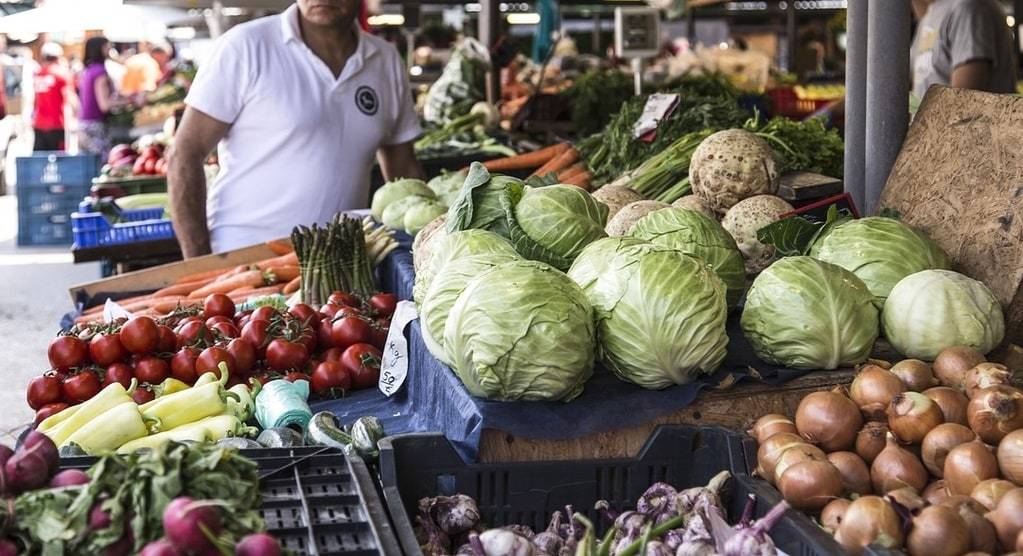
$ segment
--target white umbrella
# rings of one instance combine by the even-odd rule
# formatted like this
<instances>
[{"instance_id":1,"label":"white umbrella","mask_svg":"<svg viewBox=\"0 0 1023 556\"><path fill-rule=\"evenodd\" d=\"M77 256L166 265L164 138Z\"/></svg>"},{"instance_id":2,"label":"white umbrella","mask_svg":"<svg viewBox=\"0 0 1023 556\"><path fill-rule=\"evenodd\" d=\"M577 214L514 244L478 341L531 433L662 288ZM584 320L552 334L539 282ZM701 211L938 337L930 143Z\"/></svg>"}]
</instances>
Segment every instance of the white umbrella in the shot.
<instances>
[{"instance_id":1,"label":"white umbrella","mask_svg":"<svg viewBox=\"0 0 1023 556\"><path fill-rule=\"evenodd\" d=\"M150 39L162 36L168 24L187 19L187 11L170 7L123 5L121 0L73 0L67 1L51 0L43 6L0 18L0 32L5 34L58 33L80 32L92 30L102 30L110 39L118 41L130 41Z\"/></svg>"}]
</instances>

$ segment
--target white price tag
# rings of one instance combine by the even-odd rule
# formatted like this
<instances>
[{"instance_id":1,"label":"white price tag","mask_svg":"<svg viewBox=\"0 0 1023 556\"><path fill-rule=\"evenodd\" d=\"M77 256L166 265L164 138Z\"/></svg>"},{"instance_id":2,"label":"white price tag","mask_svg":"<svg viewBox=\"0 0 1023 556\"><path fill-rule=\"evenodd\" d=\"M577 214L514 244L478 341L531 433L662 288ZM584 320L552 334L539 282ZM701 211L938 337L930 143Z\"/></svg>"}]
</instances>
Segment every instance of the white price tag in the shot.
<instances>
[{"instance_id":1,"label":"white price tag","mask_svg":"<svg viewBox=\"0 0 1023 556\"><path fill-rule=\"evenodd\" d=\"M665 94L657 93L649 96L640 117L634 125L634 138L646 141L651 141L656 135L656 131L660 123L667 118L679 103L679 94Z\"/></svg>"},{"instance_id":2,"label":"white price tag","mask_svg":"<svg viewBox=\"0 0 1023 556\"><path fill-rule=\"evenodd\" d=\"M386 396L391 396L399 390L405 381L408 373L408 344L403 331L410 322L418 317L414 301L404 300L398 303L391 320L390 326L384 347L378 388Z\"/></svg>"},{"instance_id":3,"label":"white price tag","mask_svg":"<svg viewBox=\"0 0 1023 556\"><path fill-rule=\"evenodd\" d=\"M120 318L130 319L133 314L126 310L120 305L114 301L108 298L104 304L103 315L104 322L108 323Z\"/></svg>"}]
</instances>

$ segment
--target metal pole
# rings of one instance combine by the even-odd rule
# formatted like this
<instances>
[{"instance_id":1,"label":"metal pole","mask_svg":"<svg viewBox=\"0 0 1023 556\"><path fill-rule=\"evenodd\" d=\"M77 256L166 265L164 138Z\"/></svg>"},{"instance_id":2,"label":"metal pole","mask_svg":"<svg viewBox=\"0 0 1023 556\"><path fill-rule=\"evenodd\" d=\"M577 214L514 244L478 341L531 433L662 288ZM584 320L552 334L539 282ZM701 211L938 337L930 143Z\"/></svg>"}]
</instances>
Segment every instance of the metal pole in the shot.
<instances>
[{"instance_id":1,"label":"metal pole","mask_svg":"<svg viewBox=\"0 0 1023 556\"><path fill-rule=\"evenodd\" d=\"M1014 0L1013 5L1013 17L1015 21L1015 25L1013 25L1013 34L1016 42L1015 47L1017 54L1023 51L1023 42L1020 31L1020 27L1023 22L1023 0Z\"/></svg>"},{"instance_id":2,"label":"metal pole","mask_svg":"<svg viewBox=\"0 0 1023 556\"><path fill-rule=\"evenodd\" d=\"M499 33L499 23L500 13L498 0L480 0L481 10L479 14L479 41L488 49L492 49L498 39ZM487 75L487 88L486 92L488 101L495 104L500 98L500 69L495 67Z\"/></svg>"},{"instance_id":3,"label":"metal pole","mask_svg":"<svg viewBox=\"0 0 1023 556\"><path fill-rule=\"evenodd\" d=\"M866 213L864 177L865 149L866 83L867 71L866 63L868 27L867 0L851 0L847 5L845 104L845 119L844 186L859 211Z\"/></svg>"},{"instance_id":4,"label":"metal pole","mask_svg":"<svg viewBox=\"0 0 1023 556\"><path fill-rule=\"evenodd\" d=\"M868 24L865 145L869 145L870 149L865 149L865 202L863 208L864 214L873 214L877 208L877 203L905 137L909 121L911 18L909 3L886 0L869 0Z\"/></svg>"},{"instance_id":5,"label":"metal pole","mask_svg":"<svg viewBox=\"0 0 1023 556\"><path fill-rule=\"evenodd\" d=\"M795 0L789 0L786 4L786 31L788 48L787 67L787 71L794 72L796 65L796 52L797 48L796 27L796 19Z\"/></svg>"}]
</instances>

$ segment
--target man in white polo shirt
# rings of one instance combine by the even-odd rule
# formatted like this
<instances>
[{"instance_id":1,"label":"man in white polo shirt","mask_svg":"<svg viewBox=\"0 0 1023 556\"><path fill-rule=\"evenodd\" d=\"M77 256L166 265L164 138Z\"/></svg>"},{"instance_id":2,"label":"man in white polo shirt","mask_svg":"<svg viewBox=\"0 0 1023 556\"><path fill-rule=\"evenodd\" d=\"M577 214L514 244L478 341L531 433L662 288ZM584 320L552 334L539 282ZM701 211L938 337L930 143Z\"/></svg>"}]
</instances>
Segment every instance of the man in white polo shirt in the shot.
<instances>
[{"instance_id":1,"label":"man in white polo shirt","mask_svg":"<svg viewBox=\"0 0 1023 556\"><path fill-rule=\"evenodd\" d=\"M403 64L393 46L360 30L355 24L360 0L299 0L282 14L239 25L220 38L210 59L201 67L185 102L187 106L171 150L168 180L175 230L185 258L220 252L288 235L295 225L326 221L339 211L367 206L370 173L375 155L386 179L423 176L411 143L421 133ZM202 162L219 142L220 172L208 195Z\"/></svg>"}]
</instances>

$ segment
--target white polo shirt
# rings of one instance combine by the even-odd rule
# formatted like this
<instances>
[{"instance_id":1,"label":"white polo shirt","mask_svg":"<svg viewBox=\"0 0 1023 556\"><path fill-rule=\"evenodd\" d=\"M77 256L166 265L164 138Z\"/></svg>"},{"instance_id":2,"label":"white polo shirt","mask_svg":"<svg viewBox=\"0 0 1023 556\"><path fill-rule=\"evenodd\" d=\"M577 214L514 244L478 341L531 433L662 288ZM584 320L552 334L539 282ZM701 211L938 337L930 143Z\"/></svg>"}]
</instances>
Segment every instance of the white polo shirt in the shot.
<instances>
[{"instance_id":1,"label":"white polo shirt","mask_svg":"<svg viewBox=\"0 0 1023 556\"><path fill-rule=\"evenodd\" d=\"M213 252L220 252L289 235L294 225L328 221L337 211L367 207L370 173L378 147L408 142L421 133L403 63L393 47L381 39L359 31L358 46L338 77L302 42L296 4L281 14L238 25L219 39L209 60L201 66L185 103L218 120L232 125L218 147L220 173L208 192L207 209Z\"/></svg>"}]
</instances>

